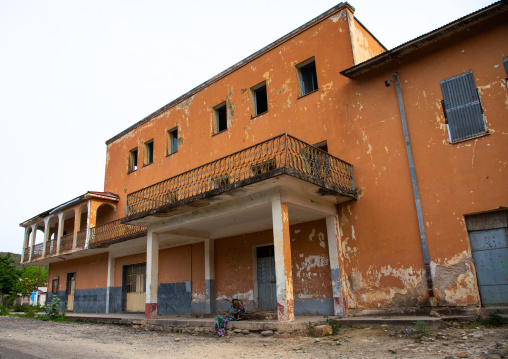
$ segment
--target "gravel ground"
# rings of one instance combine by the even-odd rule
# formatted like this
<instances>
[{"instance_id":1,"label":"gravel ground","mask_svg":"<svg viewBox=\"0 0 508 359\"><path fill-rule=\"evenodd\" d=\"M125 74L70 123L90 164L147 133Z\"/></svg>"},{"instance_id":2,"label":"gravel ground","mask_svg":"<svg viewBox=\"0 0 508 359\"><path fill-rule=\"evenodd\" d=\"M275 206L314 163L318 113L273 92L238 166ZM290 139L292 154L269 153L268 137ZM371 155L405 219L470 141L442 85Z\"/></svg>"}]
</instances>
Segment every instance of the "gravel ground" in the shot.
<instances>
[{"instance_id":1,"label":"gravel ground","mask_svg":"<svg viewBox=\"0 0 508 359\"><path fill-rule=\"evenodd\" d=\"M427 337L417 338L404 335L387 328L342 329L338 335L320 338L306 337L281 338L263 337L259 333L243 334L234 334L221 338L135 329L129 326L67 322L63 323L45 322L39 320L11 317L0 317L0 359L35 358L210 358L228 357L251 358L443 358L502 358L508 351L508 329L506 325L500 328L484 327L447 328L436 331Z\"/></svg>"}]
</instances>

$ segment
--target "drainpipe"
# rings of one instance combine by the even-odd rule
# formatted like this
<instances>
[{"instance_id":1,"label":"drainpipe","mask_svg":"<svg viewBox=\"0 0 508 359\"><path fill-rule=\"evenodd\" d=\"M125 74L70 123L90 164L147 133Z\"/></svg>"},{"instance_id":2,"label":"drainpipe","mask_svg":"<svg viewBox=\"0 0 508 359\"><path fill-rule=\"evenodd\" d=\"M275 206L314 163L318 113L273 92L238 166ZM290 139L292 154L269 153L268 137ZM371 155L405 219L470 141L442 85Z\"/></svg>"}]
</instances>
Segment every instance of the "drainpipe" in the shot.
<instances>
[{"instance_id":1,"label":"drainpipe","mask_svg":"<svg viewBox=\"0 0 508 359\"><path fill-rule=\"evenodd\" d=\"M406 147L406 149L409 165L414 197L418 220L418 223L420 234L421 245L424 259L424 264L426 273L427 287L430 297L434 297L433 282L431 271L424 224L423 219L420 197L417 182L414 163L408 130L405 111L402 96L398 73L396 72L392 74L391 79L385 82L385 86L390 86L391 82L395 83L396 92L397 96L403 129Z\"/></svg>"}]
</instances>

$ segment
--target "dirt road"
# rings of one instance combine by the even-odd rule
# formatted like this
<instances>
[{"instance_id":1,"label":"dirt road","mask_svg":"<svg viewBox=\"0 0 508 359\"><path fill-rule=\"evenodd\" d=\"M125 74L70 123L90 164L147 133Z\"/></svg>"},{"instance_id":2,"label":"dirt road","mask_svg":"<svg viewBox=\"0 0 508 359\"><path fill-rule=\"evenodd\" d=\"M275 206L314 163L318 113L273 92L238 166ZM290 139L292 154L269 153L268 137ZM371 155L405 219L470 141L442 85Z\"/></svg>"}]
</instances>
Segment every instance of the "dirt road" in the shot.
<instances>
[{"instance_id":1,"label":"dirt road","mask_svg":"<svg viewBox=\"0 0 508 359\"><path fill-rule=\"evenodd\" d=\"M56 323L37 320L11 317L0 317L0 359L33 358L226 358L455 358L461 357L474 358L501 358L508 352L508 327L494 328L484 327L444 329L435 332L427 338L416 339L396 333L389 328L342 329L338 335L325 337L318 339L311 337L277 338L272 336L264 337L258 333L236 334L221 338L140 330L127 326L81 323Z\"/></svg>"}]
</instances>

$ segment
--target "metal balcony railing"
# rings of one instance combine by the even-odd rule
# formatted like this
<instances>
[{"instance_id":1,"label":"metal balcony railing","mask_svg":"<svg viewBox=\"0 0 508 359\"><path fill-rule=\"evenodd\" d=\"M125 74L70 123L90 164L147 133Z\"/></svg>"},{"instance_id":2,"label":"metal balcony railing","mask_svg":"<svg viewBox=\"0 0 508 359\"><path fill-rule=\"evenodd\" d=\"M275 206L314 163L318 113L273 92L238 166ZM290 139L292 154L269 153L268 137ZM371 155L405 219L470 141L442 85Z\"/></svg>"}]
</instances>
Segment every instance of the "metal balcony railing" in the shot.
<instances>
[{"instance_id":1,"label":"metal balcony railing","mask_svg":"<svg viewBox=\"0 0 508 359\"><path fill-rule=\"evenodd\" d=\"M87 231L86 229L77 232L76 244L76 248L84 248L86 244L86 237Z\"/></svg>"},{"instance_id":2,"label":"metal balcony railing","mask_svg":"<svg viewBox=\"0 0 508 359\"><path fill-rule=\"evenodd\" d=\"M72 250L74 235L74 233L70 233L66 235L63 235L60 239L60 253L61 253Z\"/></svg>"},{"instance_id":3,"label":"metal balcony railing","mask_svg":"<svg viewBox=\"0 0 508 359\"><path fill-rule=\"evenodd\" d=\"M128 225L120 223L120 220L116 220L105 224L90 228L90 245L91 247L106 243L120 241L124 239L145 236L148 228L134 225Z\"/></svg>"},{"instance_id":4,"label":"metal balcony railing","mask_svg":"<svg viewBox=\"0 0 508 359\"><path fill-rule=\"evenodd\" d=\"M337 186L344 194L355 195L352 172L352 165L333 156L328 153L286 134L283 134L227 156L132 193L127 196L127 216L143 212L180 200L209 191L222 186L257 176L265 172L285 167L296 171L325 181Z\"/></svg>"},{"instance_id":5,"label":"metal balcony railing","mask_svg":"<svg viewBox=\"0 0 508 359\"><path fill-rule=\"evenodd\" d=\"M35 245L33 251L32 260L37 259L41 257L42 257L43 251L43 243L40 243Z\"/></svg>"},{"instance_id":6,"label":"metal balcony railing","mask_svg":"<svg viewBox=\"0 0 508 359\"><path fill-rule=\"evenodd\" d=\"M25 248L24 249L23 262L25 262L29 261L30 249L30 247L27 247Z\"/></svg>"},{"instance_id":7,"label":"metal balcony railing","mask_svg":"<svg viewBox=\"0 0 508 359\"><path fill-rule=\"evenodd\" d=\"M56 254L57 250L57 240L55 239L51 240L48 240L46 243L46 251L45 255L47 256L51 256Z\"/></svg>"}]
</instances>

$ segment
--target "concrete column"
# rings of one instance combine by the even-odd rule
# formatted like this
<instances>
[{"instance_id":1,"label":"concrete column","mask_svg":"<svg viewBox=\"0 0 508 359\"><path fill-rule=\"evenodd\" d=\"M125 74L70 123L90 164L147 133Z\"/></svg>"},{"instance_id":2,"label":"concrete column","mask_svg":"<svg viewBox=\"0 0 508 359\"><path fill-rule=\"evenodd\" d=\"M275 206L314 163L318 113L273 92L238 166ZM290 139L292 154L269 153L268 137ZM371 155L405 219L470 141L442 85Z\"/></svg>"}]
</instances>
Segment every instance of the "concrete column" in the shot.
<instances>
[{"instance_id":1,"label":"concrete column","mask_svg":"<svg viewBox=\"0 0 508 359\"><path fill-rule=\"evenodd\" d=\"M74 214L75 218L74 222L73 241L72 248L73 250L76 248L77 242L77 233L79 230L80 225L81 213L77 212L75 208L74 210Z\"/></svg>"},{"instance_id":2,"label":"concrete column","mask_svg":"<svg viewBox=\"0 0 508 359\"><path fill-rule=\"evenodd\" d=\"M43 249L42 258L45 258L46 256L46 245L49 238L50 227L49 222L50 218L48 217L44 219L45 225L43 244Z\"/></svg>"},{"instance_id":3,"label":"concrete column","mask_svg":"<svg viewBox=\"0 0 508 359\"><path fill-rule=\"evenodd\" d=\"M32 231L30 235L30 245L29 256L29 260L31 263L33 256L35 243L36 237L37 224L31 226L32 230Z\"/></svg>"},{"instance_id":4,"label":"concrete column","mask_svg":"<svg viewBox=\"0 0 508 359\"><path fill-rule=\"evenodd\" d=\"M63 220L64 213L62 212L61 211L58 215L58 224L57 243L56 255L60 254L60 250L61 238L63 234L64 226L64 218Z\"/></svg>"},{"instance_id":5,"label":"concrete column","mask_svg":"<svg viewBox=\"0 0 508 359\"><path fill-rule=\"evenodd\" d=\"M25 227L25 231L23 244L22 251L21 256L22 254L22 259L21 261L23 262L28 260L28 258L25 258L25 248L27 248L29 247L30 239L28 232L31 227Z\"/></svg>"},{"instance_id":6,"label":"concrete column","mask_svg":"<svg viewBox=\"0 0 508 359\"><path fill-rule=\"evenodd\" d=\"M344 316L347 311L347 305L346 298L342 294L340 262L339 261L339 222L338 215L334 215L326 217L326 222L329 254L331 274L332 287L334 306L334 316Z\"/></svg>"},{"instance_id":7,"label":"concrete column","mask_svg":"<svg viewBox=\"0 0 508 359\"><path fill-rule=\"evenodd\" d=\"M88 248L90 239L90 223L91 205L91 200L88 201L87 210L87 220L86 233L86 237L85 248Z\"/></svg>"},{"instance_id":8,"label":"concrete column","mask_svg":"<svg viewBox=\"0 0 508 359\"><path fill-rule=\"evenodd\" d=\"M214 239L205 239L204 243L205 259L205 313L210 314L215 312L215 278L214 255Z\"/></svg>"},{"instance_id":9,"label":"concrete column","mask_svg":"<svg viewBox=\"0 0 508 359\"><path fill-rule=\"evenodd\" d=\"M272 200L272 215L274 243L276 280L277 292L277 309L279 321L294 321L294 302L293 291L292 268L290 239L289 222L287 200L287 196L284 192L280 192L280 195Z\"/></svg>"},{"instance_id":10,"label":"concrete column","mask_svg":"<svg viewBox=\"0 0 508 359\"><path fill-rule=\"evenodd\" d=\"M157 301L158 279L159 253L159 234L149 230L147 237L147 253L146 276L146 295L145 318L150 319L156 318L157 314Z\"/></svg>"},{"instance_id":11,"label":"concrete column","mask_svg":"<svg viewBox=\"0 0 508 359\"><path fill-rule=\"evenodd\" d=\"M115 262L115 258L111 257L111 253L109 254L108 263L108 267L107 284L106 305L106 313L110 313L111 292L111 288L114 287L114 280Z\"/></svg>"}]
</instances>

